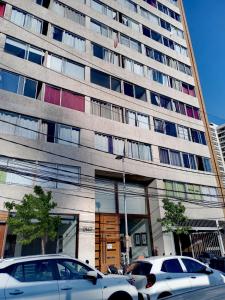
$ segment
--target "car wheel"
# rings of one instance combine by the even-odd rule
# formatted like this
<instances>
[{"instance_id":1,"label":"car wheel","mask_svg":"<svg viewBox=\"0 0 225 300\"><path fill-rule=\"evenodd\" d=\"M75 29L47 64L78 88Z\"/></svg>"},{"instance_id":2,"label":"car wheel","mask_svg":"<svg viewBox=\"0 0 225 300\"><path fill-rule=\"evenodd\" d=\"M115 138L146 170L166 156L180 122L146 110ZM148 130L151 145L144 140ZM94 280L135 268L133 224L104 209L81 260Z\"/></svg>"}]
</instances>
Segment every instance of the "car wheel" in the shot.
<instances>
[{"instance_id":1,"label":"car wheel","mask_svg":"<svg viewBox=\"0 0 225 300\"><path fill-rule=\"evenodd\" d=\"M125 292L121 291L122 292L117 292L110 296L111 297L107 299L109 300L132 300L132 297L130 295Z\"/></svg>"},{"instance_id":2,"label":"car wheel","mask_svg":"<svg viewBox=\"0 0 225 300\"><path fill-rule=\"evenodd\" d=\"M160 299L173 295L169 292L164 292L160 294L157 299Z\"/></svg>"}]
</instances>

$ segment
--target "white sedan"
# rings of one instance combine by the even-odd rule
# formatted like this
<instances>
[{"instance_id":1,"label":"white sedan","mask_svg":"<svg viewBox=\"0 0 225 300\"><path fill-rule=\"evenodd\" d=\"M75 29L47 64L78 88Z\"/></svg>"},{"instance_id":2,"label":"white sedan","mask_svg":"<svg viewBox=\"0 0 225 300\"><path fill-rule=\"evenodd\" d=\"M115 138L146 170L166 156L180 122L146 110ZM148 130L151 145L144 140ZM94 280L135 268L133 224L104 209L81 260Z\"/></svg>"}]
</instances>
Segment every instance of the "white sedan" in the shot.
<instances>
[{"instance_id":1,"label":"white sedan","mask_svg":"<svg viewBox=\"0 0 225 300\"><path fill-rule=\"evenodd\" d=\"M161 257L157 256L139 260L132 263L127 270L127 273L133 281L139 293L143 295L143 299L149 299L154 300L196 289L209 286L224 284L225 278L219 271L210 268L193 258L182 256L171 256L167 257L163 256Z\"/></svg>"},{"instance_id":2,"label":"white sedan","mask_svg":"<svg viewBox=\"0 0 225 300\"><path fill-rule=\"evenodd\" d=\"M35 256L6 259L0 260L0 300L7 300L81 300L138 300L138 293L135 287L130 284L126 277L113 275L105 275L86 264L78 260L62 255L45 255L43 256Z\"/></svg>"}]
</instances>

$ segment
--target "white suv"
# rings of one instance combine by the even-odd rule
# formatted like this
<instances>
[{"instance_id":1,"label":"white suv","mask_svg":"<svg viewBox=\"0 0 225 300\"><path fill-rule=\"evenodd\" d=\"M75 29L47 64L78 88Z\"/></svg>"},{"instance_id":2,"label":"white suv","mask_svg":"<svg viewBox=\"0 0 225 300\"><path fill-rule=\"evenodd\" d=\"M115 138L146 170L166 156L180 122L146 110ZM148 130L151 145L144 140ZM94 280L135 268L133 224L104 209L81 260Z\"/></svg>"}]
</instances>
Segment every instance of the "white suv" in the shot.
<instances>
[{"instance_id":1,"label":"white suv","mask_svg":"<svg viewBox=\"0 0 225 300\"><path fill-rule=\"evenodd\" d=\"M210 268L193 258L182 256L171 256L167 257L163 256L161 257L157 256L135 261L128 267L127 272L133 281L139 293L143 295L143 299L149 299L154 300L163 298L168 296L173 295L203 287L215 285L224 284L225 278L219 271Z\"/></svg>"},{"instance_id":2,"label":"white suv","mask_svg":"<svg viewBox=\"0 0 225 300\"><path fill-rule=\"evenodd\" d=\"M41 255L37 256L24 257L0 260L0 299L5 300L54 300L138 300L138 293L135 287L130 284L125 276L105 275L86 264L78 260L62 255Z\"/></svg>"}]
</instances>

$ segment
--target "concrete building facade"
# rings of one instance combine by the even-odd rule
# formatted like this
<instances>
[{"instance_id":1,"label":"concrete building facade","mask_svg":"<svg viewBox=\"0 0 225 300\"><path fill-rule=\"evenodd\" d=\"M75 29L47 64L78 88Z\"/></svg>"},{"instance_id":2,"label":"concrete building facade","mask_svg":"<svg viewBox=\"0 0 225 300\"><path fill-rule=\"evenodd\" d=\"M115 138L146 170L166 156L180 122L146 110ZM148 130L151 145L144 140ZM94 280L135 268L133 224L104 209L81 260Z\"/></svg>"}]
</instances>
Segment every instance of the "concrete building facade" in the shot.
<instances>
[{"instance_id":1,"label":"concrete building facade","mask_svg":"<svg viewBox=\"0 0 225 300\"><path fill-rule=\"evenodd\" d=\"M190 236L197 232L215 232L217 228L215 219L223 219L223 211L219 206L221 200L216 166L208 130L206 115L181 1L172 0L138 0L134 1L126 0L59 0L8 0L0 2L0 178L0 209L5 212L4 202L9 200L20 201L25 193L31 193L34 185L40 185L47 190L52 190L54 199L58 204L55 212L63 218L57 241L48 244L48 252L61 251L83 259L87 259L102 270L109 264L119 264L124 252L124 200L122 175L125 171L130 259L141 255L164 254L179 252L176 248L176 236L164 232L157 220L163 216L162 200L166 197L176 201L183 200L191 229ZM3 256L34 254L40 250L39 240L25 247L17 243L18 238L4 229ZM188 237L184 243L183 252L194 254L192 239ZM124 161L115 159L119 155L124 157ZM1 226L6 227L4 217Z\"/></svg>"}]
</instances>

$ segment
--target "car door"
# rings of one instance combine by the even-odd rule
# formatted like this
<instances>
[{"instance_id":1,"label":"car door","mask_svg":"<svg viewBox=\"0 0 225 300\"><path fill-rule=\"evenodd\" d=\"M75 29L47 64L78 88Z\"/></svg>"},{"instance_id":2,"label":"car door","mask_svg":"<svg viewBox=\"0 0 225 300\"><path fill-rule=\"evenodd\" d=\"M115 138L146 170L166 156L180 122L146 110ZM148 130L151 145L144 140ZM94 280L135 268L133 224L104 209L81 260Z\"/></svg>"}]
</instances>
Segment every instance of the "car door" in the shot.
<instances>
[{"instance_id":1,"label":"car door","mask_svg":"<svg viewBox=\"0 0 225 300\"><path fill-rule=\"evenodd\" d=\"M22 263L15 264L15 265L9 275L9 279L6 285L5 290L5 299L8 300L45 300L59 300L59 296L58 285L54 272L53 265L51 260L42 260L38 261L33 261Z\"/></svg>"},{"instance_id":2,"label":"car door","mask_svg":"<svg viewBox=\"0 0 225 300\"><path fill-rule=\"evenodd\" d=\"M102 300L102 292L101 279L97 279L95 283L93 281L86 279L86 275L88 271L94 270L78 261L71 259L58 259L56 263L58 275L58 281L60 300L69 300L67 299L76 300Z\"/></svg>"},{"instance_id":3,"label":"car door","mask_svg":"<svg viewBox=\"0 0 225 300\"><path fill-rule=\"evenodd\" d=\"M212 274L214 273L208 274L204 273L203 270L206 267L197 261L193 259L189 258L181 258L181 260L184 265L186 269L186 271L191 281L191 284L193 289L197 288L206 287L210 285L215 285L216 283L216 277Z\"/></svg>"},{"instance_id":4,"label":"car door","mask_svg":"<svg viewBox=\"0 0 225 300\"><path fill-rule=\"evenodd\" d=\"M138 262L133 262L128 268L126 272L126 274L130 275L133 282L133 283L138 290L145 288L145 287L147 283L147 277L145 276L149 275L152 267L152 264L149 262L144 262L136 261Z\"/></svg>"},{"instance_id":5,"label":"car door","mask_svg":"<svg viewBox=\"0 0 225 300\"><path fill-rule=\"evenodd\" d=\"M184 271L182 267L182 266L177 258L173 258L169 259L165 259L162 263L162 267L161 268L162 274L158 274L162 276L161 280L165 280L172 294L176 294L178 293L185 292L191 289L191 283L189 279L189 277Z\"/></svg>"}]
</instances>

